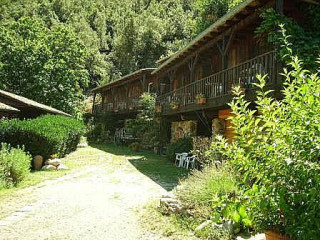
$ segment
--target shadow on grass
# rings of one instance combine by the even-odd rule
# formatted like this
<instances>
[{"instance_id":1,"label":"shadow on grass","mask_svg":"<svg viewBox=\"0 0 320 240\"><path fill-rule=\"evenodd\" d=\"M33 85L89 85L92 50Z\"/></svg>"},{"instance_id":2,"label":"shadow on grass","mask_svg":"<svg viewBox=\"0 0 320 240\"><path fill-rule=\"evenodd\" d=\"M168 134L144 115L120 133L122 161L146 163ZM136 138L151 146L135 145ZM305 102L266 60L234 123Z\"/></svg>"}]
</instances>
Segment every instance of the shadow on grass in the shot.
<instances>
[{"instance_id":1,"label":"shadow on grass","mask_svg":"<svg viewBox=\"0 0 320 240\"><path fill-rule=\"evenodd\" d=\"M146 176L168 191L171 191L174 187L178 185L179 179L185 177L189 171L177 167L165 157L158 155L148 151L144 151L134 152L127 147L123 146L119 146L111 144L103 144L91 143L90 146L106 152L110 153L114 155L127 157L128 161L139 171Z\"/></svg>"}]
</instances>

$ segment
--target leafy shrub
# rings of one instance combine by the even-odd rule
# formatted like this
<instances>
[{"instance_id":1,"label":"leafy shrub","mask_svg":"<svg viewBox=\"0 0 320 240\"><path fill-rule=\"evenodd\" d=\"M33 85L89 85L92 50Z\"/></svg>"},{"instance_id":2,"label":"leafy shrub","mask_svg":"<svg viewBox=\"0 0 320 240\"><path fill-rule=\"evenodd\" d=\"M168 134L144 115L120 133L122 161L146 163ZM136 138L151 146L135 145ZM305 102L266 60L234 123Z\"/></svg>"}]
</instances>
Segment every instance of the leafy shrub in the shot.
<instances>
[{"instance_id":1,"label":"leafy shrub","mask_svg":"<svg viewBox=\"0 0 320 240\"><path fill-rule=\"evenodd\" d=\"M314 74L302 68L303 64L297 57L291 57L291 62L287 65L291 70L285 70L285 87L282 100L277 100L269 96L270 91L263 91L266 84L265 77L259 77L260 82L256 84L258 90L256 104L257 110L250 109L244 95L236 88L236 97L230 105L234 114L231 118L237 135L233 144L228 146L221 144L222 154L226 156L237 171L239 185L244 193L248 198L247 207L254 218L254 227L258 230L276 230L288 235L293 239L319 239L320 185L320 162L320 134L318 118L320 120L320 69ZM284 40L288 52L292 54L283 30Z\"/></svg>"},{"instance_id":2,"label":"leafy shrub","mask_svg":"<svg viewBox=\"0 0 320 240\"><path fill-rule=\"evenodd\" d=\"M245 211L242 215L243 208L241 211L242 216L238 213L241 204L235 205L228 204L228 209L226 203L232 202L236 202L235 199L239 194L236 179L233 175L233 171L227 165L217 168L212 165L207 165L200 171L195 169L190 176L181 182L181 186L175 190L175 194L178 198L188 210L188 213L194 221L202 223L204 220L209 219L213 220L217 223L221 223L226 220L233 220L239 230L245 219L249 218ZM208 239L229 239L230 234L226 232L216 231L220 228L217 229L210 227L204 229L199 233L198 231L197 234Z\"/></svg>"},{"instance_id":3,"label":"leafy shrub","mask_svg":"<svg viewBox=\"0 0 320 240\"><path fill-rule=\"evenodd\" d=\"M236 192L237 190L237 186L236 181L232 174L229 168L225 166L218 168L214 166L206 166L202 171L196 170L192 171L191 175L187 178L181 182L182 187L176 190L176 194L180 200L191 208L195 206L199 206L204 205L211 206L212 201L220 196Z\"/></svg>"},{"instance_id":4,"label":"leafy shrub","mask_svg":"<svg viewBox=\"0 0 320 240\"><path fill-rule=\"evenodd\" d=\"M85 130L83 123L74 119L62 116L45 115L47 116L42 116L35 119L27 120L22 120L14 119L0 122L0 137L1 141L8 143L15 147L18 146L24 146L26 151L30 152L31 156L40 155L47 159L51 154L57 154L61 157L75 150L80 140L80 137L84 134Z\"/></svg>"},{"instance_id":5,"label":"leafy shrub","mask_svg":"<svg viewBox=\"0 0 320 240\"><path fill-rule=\"evenodd\" d=\"M192 138L189 137L179 138L178 140L167 145L166 155L168 159L174 161L176 152L177 153L188 152L192 149Z\"/></svg>"},{"instance_id":6,"label":"leafy shrub","mask_svg":"<svg viewBox=\"0 0 320 240\"><path fill-rule=\"evenodd\" d=\"M204 164L209 163L211 159L210 159L206 153L210 148L212 140L211 138L206 137L202 137L196 136L198 137L192 137L192 142L193 148L191 152L192 154L197 156L197 158L196 158L199 164L203 166Z\"/></svg>"},{"instance_id":7,"label":"leafy shrub","mask_svg":"<svg viewBox=\"0 0 320 240\"><path fill-rule=\"evenodd\" d=\"M24 179L27 174L28 174L32 159L30 155L25 153L23 149L17 148L11 148L10 145L2 143L0 153L0 188L6 188L15 185Z\"/></svg>"}]
</instances>

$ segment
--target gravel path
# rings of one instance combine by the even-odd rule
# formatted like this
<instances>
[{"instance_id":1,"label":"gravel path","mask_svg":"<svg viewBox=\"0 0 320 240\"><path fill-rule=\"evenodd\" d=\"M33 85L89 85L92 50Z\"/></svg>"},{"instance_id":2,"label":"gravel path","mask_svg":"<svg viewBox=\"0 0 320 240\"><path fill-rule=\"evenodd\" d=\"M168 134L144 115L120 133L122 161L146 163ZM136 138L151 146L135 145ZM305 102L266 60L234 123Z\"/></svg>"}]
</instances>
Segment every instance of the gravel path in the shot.
<instances>
[{"instance_id":1,"label":"gravel path","mask_svg":"<svg viewBox=\"0 0 320 240\"><path fill-rule=\"evenodd\" d=\"M158 197L166 192L163 188L135 169L129 162L124 160L122 164L115 166L111 154L101 166L91 166L76 174L70 174L54 180L47 181L43 184L23 190L23 196L19 201L8 203L19 207L7 217L0 220L0 239L26 239L30 240L53 239L101 239L105 240L110 239L114 240L121 239L148 239L153 238L150 234L145 232L139 225L137 215L135 211L138 207L145 203L154 197ZM21 201L25 203L21 205Z\"/></svg>"}]
</instances>

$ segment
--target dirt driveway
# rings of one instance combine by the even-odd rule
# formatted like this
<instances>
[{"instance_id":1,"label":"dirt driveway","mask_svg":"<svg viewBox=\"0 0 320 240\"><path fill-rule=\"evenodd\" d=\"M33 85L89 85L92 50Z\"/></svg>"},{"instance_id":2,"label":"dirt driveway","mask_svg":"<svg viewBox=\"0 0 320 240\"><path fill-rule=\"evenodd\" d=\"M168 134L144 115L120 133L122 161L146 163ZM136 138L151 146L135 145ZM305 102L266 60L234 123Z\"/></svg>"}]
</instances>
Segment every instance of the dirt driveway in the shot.
<instances>
[{"instance_id":1,"label":"dirt driveway","mask_svg":"<svg viewBox=\"0 0 320 240\"><path fill-rule=\"evenodd\" d=\"M126 157L109 154L105 154L99 165L91 165L79 171L54 180L50 180L36 186L21 190L20 197L7 202L9 209L15 209L5 218L0 220L0 239L26 239L30 240L53 239L110 239L114 240L121 239L161 239L145 232L139 225L136 212L137 208L152 198L161 196L166 190L147 176L138 171Z\"/></svg>"}]
</instances>

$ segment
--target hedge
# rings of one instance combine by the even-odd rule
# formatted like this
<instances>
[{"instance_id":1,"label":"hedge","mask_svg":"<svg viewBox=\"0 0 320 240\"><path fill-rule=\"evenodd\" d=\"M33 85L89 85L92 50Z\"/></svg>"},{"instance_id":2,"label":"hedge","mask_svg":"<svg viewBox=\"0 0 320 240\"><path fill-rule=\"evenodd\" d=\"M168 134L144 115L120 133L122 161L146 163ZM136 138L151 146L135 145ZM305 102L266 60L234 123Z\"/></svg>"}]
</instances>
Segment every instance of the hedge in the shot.
<instances>
[{"instance_id":1,"label":"hedge","mask_svg":"<svg viewBox=\"0 0 320 240\"><path fill-rule=\"evenodd\" d=\"M15 119L11 120L7 120L0 122L0 136L1 142L9 143L12 147L24 146L24 149L32 155L40 155L46 158L53 154L57 154L60 158L75 150L80 140L80 138L85 132L85 128L83 123L77 120L62 116L46 115L30 120L21 120Z\"/></svg>"}]
</instances>

